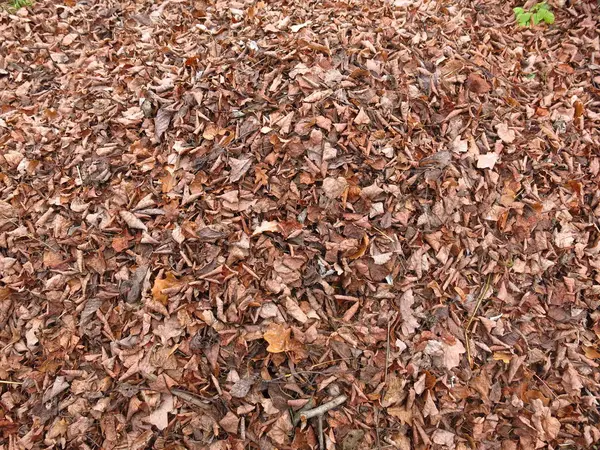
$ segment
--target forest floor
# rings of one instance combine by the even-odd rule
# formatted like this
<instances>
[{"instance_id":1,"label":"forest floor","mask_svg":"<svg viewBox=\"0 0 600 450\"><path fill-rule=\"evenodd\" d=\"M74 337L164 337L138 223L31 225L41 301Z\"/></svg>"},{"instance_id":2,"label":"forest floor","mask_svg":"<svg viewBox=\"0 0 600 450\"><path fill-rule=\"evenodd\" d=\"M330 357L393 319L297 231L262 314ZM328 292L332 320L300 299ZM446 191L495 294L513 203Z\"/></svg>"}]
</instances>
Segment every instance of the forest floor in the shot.
<instances>
[{"instance_id":1,"label":"forest floor","mask_svg":"<svg viewBox=\"0 0 600 450\"><path fill-rule=\"evenodd\" d=\"M555 23L519 28L513 16L514 1L184 1L42 0L20 10L0 10L0 450L44 448L121 449L478 449L484 450L593 449L600 444L600 7L596 1L551 2Z\"/></svg>"}]
</instances>

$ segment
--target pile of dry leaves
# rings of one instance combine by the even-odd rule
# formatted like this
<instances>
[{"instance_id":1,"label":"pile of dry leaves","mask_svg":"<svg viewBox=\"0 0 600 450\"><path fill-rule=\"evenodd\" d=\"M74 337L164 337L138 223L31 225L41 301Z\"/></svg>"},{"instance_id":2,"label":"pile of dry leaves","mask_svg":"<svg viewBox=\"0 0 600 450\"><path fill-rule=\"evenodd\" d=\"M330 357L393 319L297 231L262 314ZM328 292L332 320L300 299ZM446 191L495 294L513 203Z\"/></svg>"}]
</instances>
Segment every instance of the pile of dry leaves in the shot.
<instances>
[{"instance_id":1,"label":"pile of dry leaves","mask_svg":"<svg viewBox=\"0 0 600 450\"><path fill-rule=\"evenodd\" d=\"M516 28L510 2L409 0L381 1L190 1L40 0L32 7L0 14L0 449L64 448L275 449L573 449L592 448L600 442L600 51L600 10L596 0L554 5L555 25ZM325 405L315 418L306 411Z\"/></svg>"}]
</instances>

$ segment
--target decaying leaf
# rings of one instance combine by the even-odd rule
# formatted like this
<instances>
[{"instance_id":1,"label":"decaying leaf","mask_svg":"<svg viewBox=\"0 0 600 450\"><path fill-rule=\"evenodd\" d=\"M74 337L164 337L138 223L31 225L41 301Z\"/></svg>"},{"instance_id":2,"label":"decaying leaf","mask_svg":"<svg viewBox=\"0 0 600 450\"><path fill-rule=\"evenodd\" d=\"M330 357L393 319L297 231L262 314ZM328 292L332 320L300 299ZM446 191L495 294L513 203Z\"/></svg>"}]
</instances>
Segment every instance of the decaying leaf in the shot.
<instances>
[{"instance_id":1,"label":"decaying leaf","mask_svg":"<svg viewBox=\"0 0 600 450\"><path fill-rule=\"evenodd\" d=\"M595 400L599 398L600 326L600 152L598 6L595 1L491 2L398 0L369 2L164 1L38 0L22 7L6 0L0 12L0 449L69 448L144 449L148 448L279 449L521 450L600 447ZM512 8L557 15L555 24L537 23L532 12L529 27L512 26ZM321 408L321 416L293 425L299 409Z\"/></svg>"},{"instance_id":2,"label":"decaying leaf","mask_svg":"<svg viewBox=\"0 0 600 450\"><path fill-rule=\"evenodd\" d=\"M167 272L163 278L156 278L153 285L152 290L152 296L154 300L164 305L168 303L169 296L162 291L165 289L170 289L179 286L183 283L176 278L172 272Z\"/></svg>"},{"instance_id":3,"label":"decaying leaf","mask_svg":"<svg viewBox=\"0 0 600 450\"><path fill-rule=\"evenodd\" d=\"M498 154L491 152L490 153L478 155L477 160L477 168L482 169L493 169L498 159Z\"/></svg>"},{"instance_id":4,"label":"decaying leaf","mask_svg":"<svg viewBox=\"0 0 600 450\"><path fill-rule=\"evenodd\" d=\"M127 225L129 227L133 229L137 229L141 230L146 231L148 230L147 226L138 218L132 213L128 211L123 210L119 212L120 216Z\"/></svg>"},{"instance_id":5,"label":"decaying leaf","mask_svg":"<svg viewBox=\"0 0 600 450\"><path fill-rule=\"evenodd\" d=\"M271 324L267 330L263 335L263 339L268 342L267 351L271 353L279 353L289 351L290 347L291 329L286 327L282 324Z\"/></svg>"}]
</instances>

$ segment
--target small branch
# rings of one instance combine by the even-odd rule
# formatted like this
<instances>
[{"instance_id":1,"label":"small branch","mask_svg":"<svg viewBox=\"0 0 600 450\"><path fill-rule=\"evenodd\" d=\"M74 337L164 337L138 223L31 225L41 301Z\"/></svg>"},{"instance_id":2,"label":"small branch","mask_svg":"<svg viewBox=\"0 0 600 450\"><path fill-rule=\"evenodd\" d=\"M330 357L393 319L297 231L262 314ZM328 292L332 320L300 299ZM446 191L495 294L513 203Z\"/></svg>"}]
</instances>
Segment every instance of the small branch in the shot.
<instances>
[{"instance_id":1,"label":"small branch","mask_svg":"<svg viewBox=\"0 0 600 450\"><path fill-rule=\"evenodd\" d=\"M473 365L473 360L471 352L470 340L471 326L476 316L484 298L490 286L491 274L492 273L488 274L486 282L479 295L477 301L475 308L470 317L466 325L464 330L465 344L467 353L467 357L470 367L474 366Z\"/></svg>"},{"instance_id":2,"label":"small branch","mask_svg":"<svg viewBox=\"0 0 600 450\"><path fill-rule=\"evenodd\" d=\"M205 409L207 408L207 403L196 396L186 391L175 388L170 389L170 393L178 397L187 402L195 405Z\"/></svg>"},{"instance_id":3,"label":"small branch","mask_svg":"<svg viewBox=\"0 0 600 450\"><path fill-rule=\"evenodd\" d=\"M247 440L246 439L246 433L245 420L245 416L242 415L240 418L241 418L240 425L240 439L243 441Z\"/></svg>"},{"instance_id":4,"label":"small branch","mask_svg":"<svg viewBox=\"0 0 600 450\"><path fill-rule=\"evenodd\" d=\"M324 440L323 425L323 415L318 415L320 416L317 416L318 439L319 446L319 450L325 450Z\"/></svg>"},{"instance_id":5,"label":"small branch","mask_svg":"<svg viewBox=\"0 0 600 450\"><path fill-rule=\"evenodd\" d=\"M344 395L340 395L332 400L318 407L302 412L299 416L299 420L305 421L314 417L321 416L330 410L335 408L339 406L344 403L348 398Z\"/></svg>"}]
</instances>

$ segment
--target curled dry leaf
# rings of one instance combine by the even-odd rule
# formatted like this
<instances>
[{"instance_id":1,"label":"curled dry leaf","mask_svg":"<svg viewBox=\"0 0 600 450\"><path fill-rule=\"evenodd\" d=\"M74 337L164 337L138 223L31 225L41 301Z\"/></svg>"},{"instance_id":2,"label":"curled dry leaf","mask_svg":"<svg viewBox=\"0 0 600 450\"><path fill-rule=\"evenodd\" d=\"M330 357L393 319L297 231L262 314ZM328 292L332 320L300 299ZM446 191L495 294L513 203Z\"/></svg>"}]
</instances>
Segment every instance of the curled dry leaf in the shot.
<instances>
[{"instance_id":1,"label":"curled dry leaf","mask_svg":"<svg viewBox=\"0 0 600 450\"><path fill-rule=\"evenodd\" d=\"M147 226L138 218L132 213L128 211L123 210L119 212L120 216L129 228L142 230L144 231L148 231Z\"/></svg>"},{"instance_id":2,"label":"curled dry leaf","mask_svg":"<svg viewBox=\"0 0 600 450\"><path fill-rule=\"evenodd\" d=\"M484 94L488 93L491 89L490 84L480 75L474 72L468 76L466 82L467 88L471 91L477 94Z\"/></svg>"},{"instance_id":3,"label":"curled dry leaf","mask_svg":"<svg viewBox=\"0 0 600 450\"><path fill-rule=\"evenodd\" d=\"M263 339L268 342L267 351L271 353L281 353L289 350L290 348L291 329L282 324L271 324L263 336Z\"/></svg>"},{"instance_id":4,"label":"curled dry leaf","mask_svg":"<svg viewBox=\"0 0 600 450\"><path fill-rule=\"evenodd\" d=\"M354 119L354 123L358 125L367 125L371 123L371 121L369 117L366 113L362 107L359 111L359 112L355 118Z\"/></svg>"},{"instance_id":5,"label":"curled dry leaf","mask_svg":"<svg viewBox=\"0 0 600 450\"><path fill-rule=\"evenodd\" d=\"M503 142L511 144L515 139L516 135L515 136L515 131L509 128L507 124L503 123L496 125L496 127L498 135Z\"/></svg>"},{"instance_id":6,"label":"curled dry leaf","mask_svg":"<svg viewBox=\"0 0 600 450\"><path fill-rule=\"evenodd\" d=\"M169 298L167 294L163 293L163 290L173 288L181 285L183 282L177 279L172 272L167 272L164 278L159 278L155 279L154 284L152 288L152 296L154 300L164 305L168 303Z\"/></svg>"},{"instance_id":7,"label":"curled dry leaf","mask_svg":"<svg viewBox=\"0 0 600 450\"><path fill-rule=\"evenodd\" d=\"M498 155L496 153L490 152L490 153L479 155L477 158L477 168L482 169L493 169L498 159Z\"/></svg>"}]
</instances>

